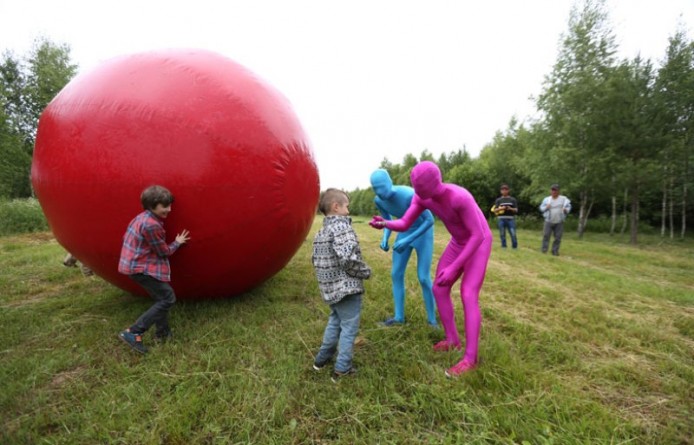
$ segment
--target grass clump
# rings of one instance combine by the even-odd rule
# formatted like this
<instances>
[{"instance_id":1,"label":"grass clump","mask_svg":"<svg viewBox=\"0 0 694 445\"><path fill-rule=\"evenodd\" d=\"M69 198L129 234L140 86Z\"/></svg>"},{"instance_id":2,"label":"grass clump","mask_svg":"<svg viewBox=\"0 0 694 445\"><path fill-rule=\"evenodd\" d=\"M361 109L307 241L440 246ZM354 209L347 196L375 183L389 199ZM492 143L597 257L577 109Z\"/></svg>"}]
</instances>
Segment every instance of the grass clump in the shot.
<instances>
[{"instance_id":1,"label":"grass clump","mask_svg":"<svg viewBox=\"0 0 694 445\"><path fill-rule=\"evenodd\" d=\"M36 199L32 198L11 200L0 198L0 236L5 236L15 234L39 232L48 230L48 225L39 203Z\"/></svg>"}]
</instances>

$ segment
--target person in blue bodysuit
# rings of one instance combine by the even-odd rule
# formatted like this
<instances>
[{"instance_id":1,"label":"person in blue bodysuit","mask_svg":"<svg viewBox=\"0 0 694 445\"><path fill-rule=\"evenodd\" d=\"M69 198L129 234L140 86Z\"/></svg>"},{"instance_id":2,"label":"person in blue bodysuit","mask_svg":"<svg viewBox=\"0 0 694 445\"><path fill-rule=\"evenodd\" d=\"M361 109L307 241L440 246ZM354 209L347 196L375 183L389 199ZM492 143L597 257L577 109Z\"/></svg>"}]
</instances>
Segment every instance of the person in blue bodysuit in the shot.
<instances>
[{"instance_id":1,"label":"person in blue bodysuit","mask_svg":"<svg viewBox=\"0 0 694 445\"><path fill-rule=\"evenodd\" d=\"M386 326L405 323L405 285L404 281L407 264L414 248L417 253L417 271L427 315L428 323L432 326L437 327L436 310L432 288L431 270L434 236L433 232L434 220L432 213L426 209L407 231L398 233L393 248L393 259L391 275L394 304L394 317L383 321ZM388 172L382 169L378 169L372 173L370 180L373 189L376 195L375 204L384 219L388 220L392 217L401 218L409 207L415 192L410 186L394 186ZM380 247L384 251L389 251L389 239L392 231L385 228Z\"/></svg>"}]
</instances>

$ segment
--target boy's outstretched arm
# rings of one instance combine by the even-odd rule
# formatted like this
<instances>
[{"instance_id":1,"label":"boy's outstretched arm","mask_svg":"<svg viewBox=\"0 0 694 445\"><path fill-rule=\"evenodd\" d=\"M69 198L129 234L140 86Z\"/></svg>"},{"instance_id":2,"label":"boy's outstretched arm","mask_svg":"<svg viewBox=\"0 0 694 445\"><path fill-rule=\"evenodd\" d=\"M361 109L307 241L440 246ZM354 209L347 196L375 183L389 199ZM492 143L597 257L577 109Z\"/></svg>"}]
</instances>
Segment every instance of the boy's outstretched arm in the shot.
<instances>
[{"instance_id":1,"label":"boy's outstretched arm","mask_svg":"<svg viewBox=\"0 0 694 445\"><path fill-rule=\"evenodd\" d=\"M166 257L171 255L183 244L178 241L179 233L176 240L170 244L167 244L165 238L165 232L163 228L153 226L151 227L146 227L142 232L144 238L156 254L161 257ZM184 242L188 240L187 234Z\"/></svg>"}]
</instances>

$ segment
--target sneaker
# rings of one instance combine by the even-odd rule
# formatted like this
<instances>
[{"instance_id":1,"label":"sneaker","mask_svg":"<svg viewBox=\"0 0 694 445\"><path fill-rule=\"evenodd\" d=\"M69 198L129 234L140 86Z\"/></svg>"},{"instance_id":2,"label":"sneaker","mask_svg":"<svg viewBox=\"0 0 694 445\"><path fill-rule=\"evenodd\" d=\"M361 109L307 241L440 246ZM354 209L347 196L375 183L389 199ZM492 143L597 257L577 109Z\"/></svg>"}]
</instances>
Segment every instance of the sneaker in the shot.
<instances>
[{"instance_id":1,"label":"sneaker","mask_svg":"<svg viewBox=\"0 0 694 445\"><path fill-rule=\"evenodd\" d=\"M384 321L379 323L379 325L387 327L398 325L404 325L405 323L404 321L400 321L395 319L396 318L389 318Z\"/></svg>"},{"instance_id":2,"label":"sneaker","mask_svg":"<svg viewBox=\"0 0 694 445\"><path fill-rule=\"evenodd\" d=\"M462 348L460 344L455 345L450 343L446 340L441 340L440 342L436 343L433 347L434 351L444 351L457 350L461 350Z\"/></svg>"},{"instance_id":3,"label":"sneaker","mask_svg":"<svg viewBox=\"0 0 694 445\"><path fill-rule=\"evenodd\" d=\"M313 370L318 371L322 370L324 368L327 363L327 361L323 361L325 362L314 362L312 366Z\"/></svg>"},{"instance_id":4,"label":"sneaker","mask_svg":"<svg viewBox=\"0 0 694 445\"><path fill-rule=\"evenodd\" d=\"M143 345L142 338L141 334L135 334L131 333L129 329L127 329L119 333L119 338L131 347L135 351L143 354L147 353L147 348Z\"/></svg>"},{"instance_id":5,"label":"sneaker","mask_svg":"<svg viewBox=\"0 0 694 445\"><path fill-rule=\"evenodd\" d=\"M465 373L476 369L477 365L470 362L466 359L462 359L461 361L446 371L445 374L448 378L456 377Z\"/></svg>"},{"instance_id":6,"label":"sneaker","mask_svg":"<svg viewBox=\"0 0 694 445\"><path fill-rule=\"evenodd\" d=\"M354 375L356 373L356 369L353 367L348 370L344 372L342 372L334 371L331 377L332 382L334 383L338 383L338 381L342 378L346 376Z\"/></svg>"}]
</instances>

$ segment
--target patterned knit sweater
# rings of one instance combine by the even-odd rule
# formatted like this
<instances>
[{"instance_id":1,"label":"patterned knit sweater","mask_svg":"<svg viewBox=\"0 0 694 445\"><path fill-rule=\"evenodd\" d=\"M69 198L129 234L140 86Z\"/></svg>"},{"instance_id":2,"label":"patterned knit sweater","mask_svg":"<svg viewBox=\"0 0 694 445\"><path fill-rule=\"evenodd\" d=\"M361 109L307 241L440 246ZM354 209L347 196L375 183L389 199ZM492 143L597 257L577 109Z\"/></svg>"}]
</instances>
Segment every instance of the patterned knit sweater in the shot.
<instances>
[{"instance_id":1,"label":"patterned knit sweater","mask_svg":"<svg viewBox=\"0 0 694 445\"><path fill-rule=\"evenodd\" d=\"M326 303L331 304L337 303L346 296L364 292L363 279L368 279L371 274L371 270L363 260L357 236L351 225L351 217L332 215L324 218L323 225L314 238L312 261L315 271L321 295Z\"/></svg>"}]
</instances>

